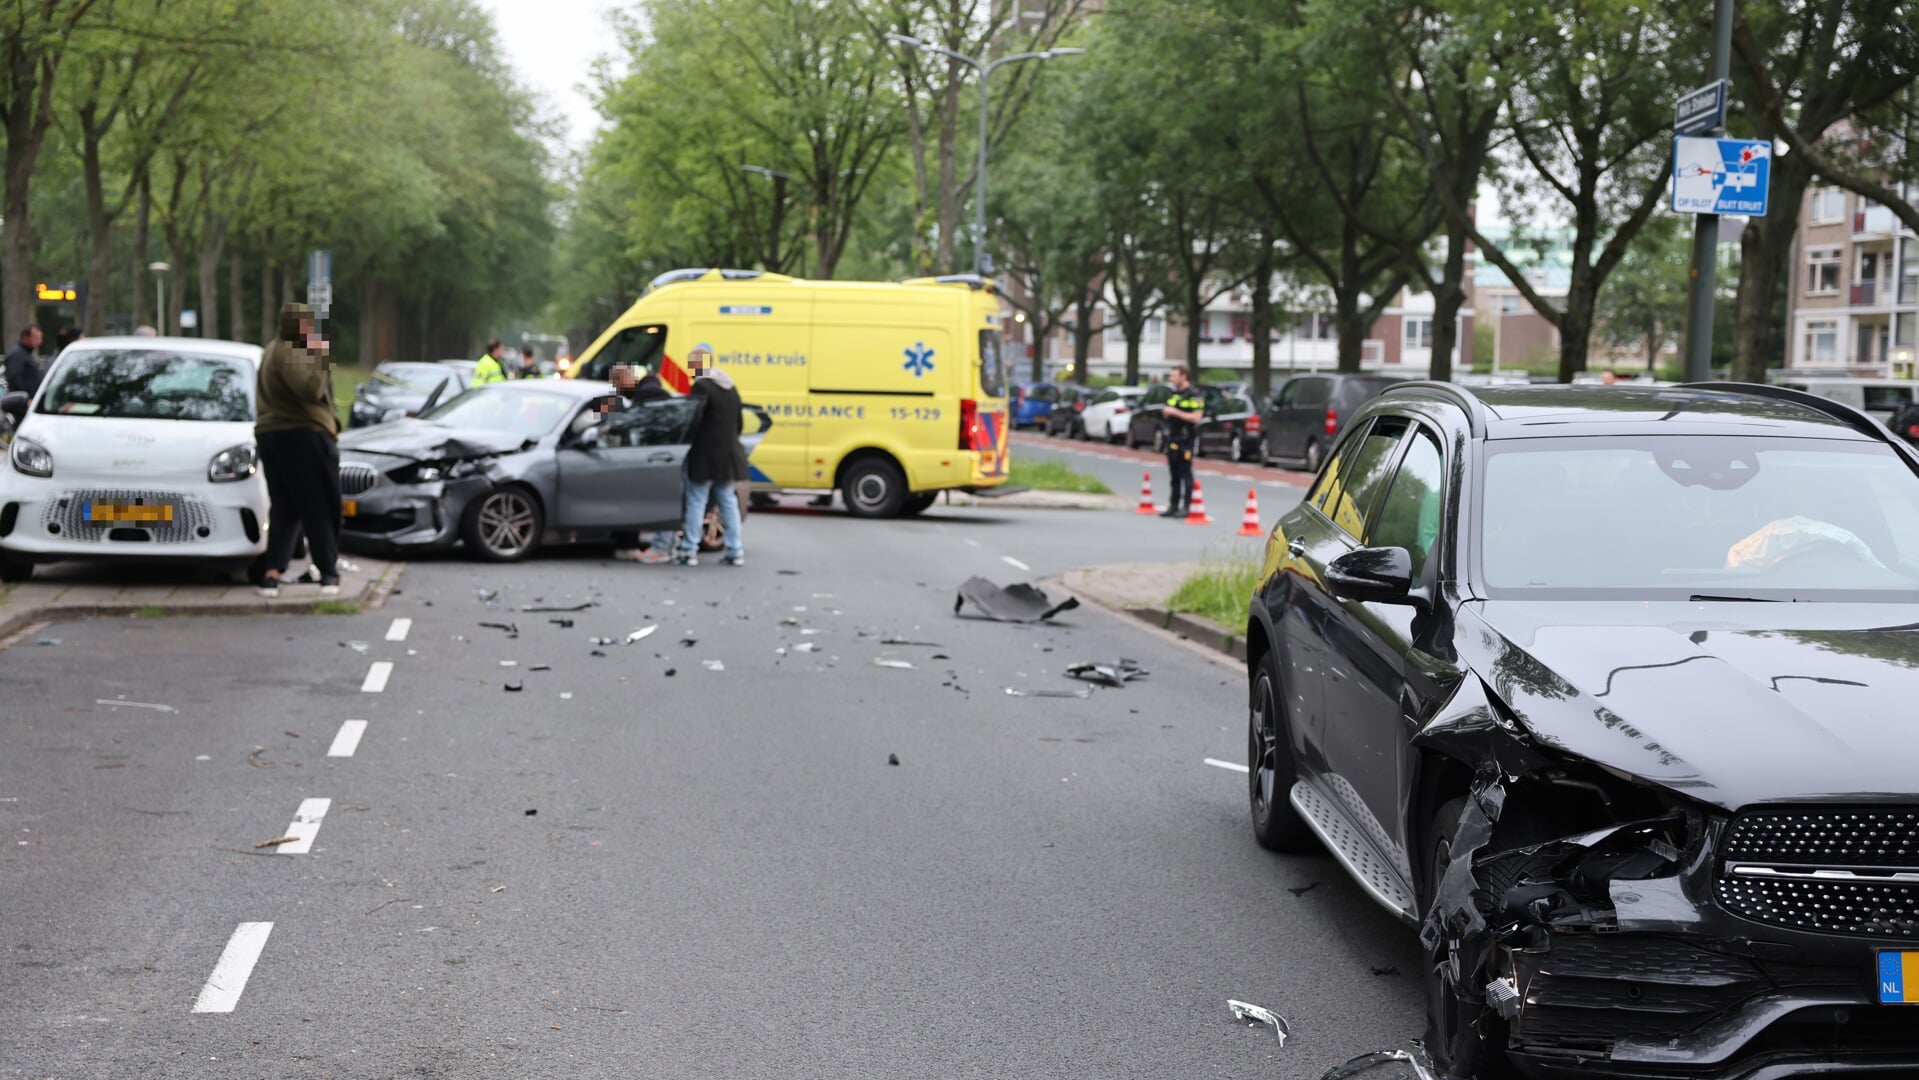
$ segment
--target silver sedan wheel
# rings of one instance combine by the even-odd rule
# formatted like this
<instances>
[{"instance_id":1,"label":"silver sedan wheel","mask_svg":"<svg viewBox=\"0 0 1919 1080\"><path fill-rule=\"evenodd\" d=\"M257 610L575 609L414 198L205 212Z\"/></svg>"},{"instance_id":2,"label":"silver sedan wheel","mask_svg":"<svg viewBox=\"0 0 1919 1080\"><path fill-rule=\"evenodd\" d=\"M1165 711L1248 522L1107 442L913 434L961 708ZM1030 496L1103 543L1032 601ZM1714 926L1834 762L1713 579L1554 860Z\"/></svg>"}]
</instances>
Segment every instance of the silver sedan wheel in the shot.
<instances>
[{"instance_id":1,"label":"silver sedan wheel","mask_svg":"<svg viewBox=\"0 0 1919 1080\"><path fill-rule=\"evenodd\" d=\"M514 559L527 554L538 541L540 515L530 496L522 490L510 488L487 493L479 506L476 520L478 539L489 555L498 559Z\"/></svg>"}]
</instances>

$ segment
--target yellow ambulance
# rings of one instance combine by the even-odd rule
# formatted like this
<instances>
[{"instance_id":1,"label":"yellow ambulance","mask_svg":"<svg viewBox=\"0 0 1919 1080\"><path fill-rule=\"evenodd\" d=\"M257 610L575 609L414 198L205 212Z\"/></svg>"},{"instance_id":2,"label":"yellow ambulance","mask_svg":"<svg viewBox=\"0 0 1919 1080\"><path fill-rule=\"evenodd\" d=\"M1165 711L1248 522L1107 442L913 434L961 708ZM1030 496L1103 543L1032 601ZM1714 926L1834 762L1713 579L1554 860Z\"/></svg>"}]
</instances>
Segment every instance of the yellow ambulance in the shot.
<instances>
[{"instance_id":1,"label":"yellow ambulance","mask_svg":"<svg viewBox=\"0 0 1919 1080\"><path fill-rule=\"evenodd\" d=\"M877 517L920 513L945 489L986 489L1006 482L1010 431L997 295L990 281L971 275L883 283L804 280L758 271L692 269L665 273L573 363L570 377L605 379L615 363L655 370L670 389L687 391L687 358L696 354L730 374L745 401L763 407L773 424L750 460L755 487L785 490L839 490L852 514Z\"/></svg>"}]
</instances>

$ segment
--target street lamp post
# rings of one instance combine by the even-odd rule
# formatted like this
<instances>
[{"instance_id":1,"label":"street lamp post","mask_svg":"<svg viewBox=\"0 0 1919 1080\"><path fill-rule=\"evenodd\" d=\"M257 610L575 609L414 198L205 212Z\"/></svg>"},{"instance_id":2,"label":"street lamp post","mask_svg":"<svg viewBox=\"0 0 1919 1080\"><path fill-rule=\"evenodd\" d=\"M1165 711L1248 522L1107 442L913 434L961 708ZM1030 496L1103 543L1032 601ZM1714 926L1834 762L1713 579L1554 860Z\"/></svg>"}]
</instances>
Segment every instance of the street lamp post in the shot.
<instances>
[{"instance_id":1,"label":"street lamp post","mask_svg":"<svg viewBox=\"0 0 1919 1080\"><path fill-rule=\"evenodd\" d=\"M989 83L992 72L1004 64L1028 60L1045 60L1057 57L1084 54L1084 49L1063 47L1034 52L1012 54L986 61L903 34L890 33L885 36L891 42L914 49L935 52L970 66L979 74L980 93L979 118L979 137L976 167L976 210L975 273L984 276L990 272L990 264L985 252L987 172L987 147L989 132Z\"/></svg>"},{"instance_id":2,"label":"street lamp post","mask_svg":"<svg viewBox=\"0 0 1919 1080\"><path fill-rule=\"evenodd\" d=\"M166 327L165 296L165 276L171 269L170 263L157 261L149 264L148 269L155 274L156 298L156 314L155 321L161 333L164 333Z\"/></svg>"}]
</instances>

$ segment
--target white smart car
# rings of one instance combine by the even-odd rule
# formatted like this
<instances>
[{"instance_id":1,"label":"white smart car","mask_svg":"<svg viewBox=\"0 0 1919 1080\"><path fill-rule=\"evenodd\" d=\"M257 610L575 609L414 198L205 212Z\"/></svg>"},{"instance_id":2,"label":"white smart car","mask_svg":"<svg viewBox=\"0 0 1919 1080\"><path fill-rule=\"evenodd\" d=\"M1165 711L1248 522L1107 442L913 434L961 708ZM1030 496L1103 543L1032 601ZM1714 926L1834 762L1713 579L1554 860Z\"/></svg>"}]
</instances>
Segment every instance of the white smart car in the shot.
<instances>
[{"instance_id":1,"label":"white smart car","mask_svg":"<svg viewBox=\"0 0 1919 1080\"><path fill-rule=\"evenodd\" d=\"M254 446L254 390L261 348L249 344L184 338L111 337L82 339L57 357L30 403L11 393L2 403L17 423L0 476L0 580L21 580L35 563L73 559L201 562L241 568L264 551L268 498Z\"/></svg>"}]
</instances>

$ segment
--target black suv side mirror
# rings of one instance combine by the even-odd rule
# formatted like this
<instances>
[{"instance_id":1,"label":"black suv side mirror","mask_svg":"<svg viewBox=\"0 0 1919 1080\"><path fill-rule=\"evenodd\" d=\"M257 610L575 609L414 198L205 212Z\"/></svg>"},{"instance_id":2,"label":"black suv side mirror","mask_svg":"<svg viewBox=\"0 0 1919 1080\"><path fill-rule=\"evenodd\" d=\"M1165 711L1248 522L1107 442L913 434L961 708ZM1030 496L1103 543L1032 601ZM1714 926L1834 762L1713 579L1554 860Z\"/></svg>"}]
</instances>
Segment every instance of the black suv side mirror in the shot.
<instances>
[{"instance_id":1,"label":"black suv side mirror","mask_svg":"<svg viewBox=\"0 0 1919 1080\"><path fill-rule=\"evenodd\" d=\"M1327 565L1324 575L1325 584L1334 596L1357 601L1423 605L1423 598L1413 596L1411 558L1407 550L1400 547L1359 548L1335 559Z\"/></svg>"}]
</instances>

